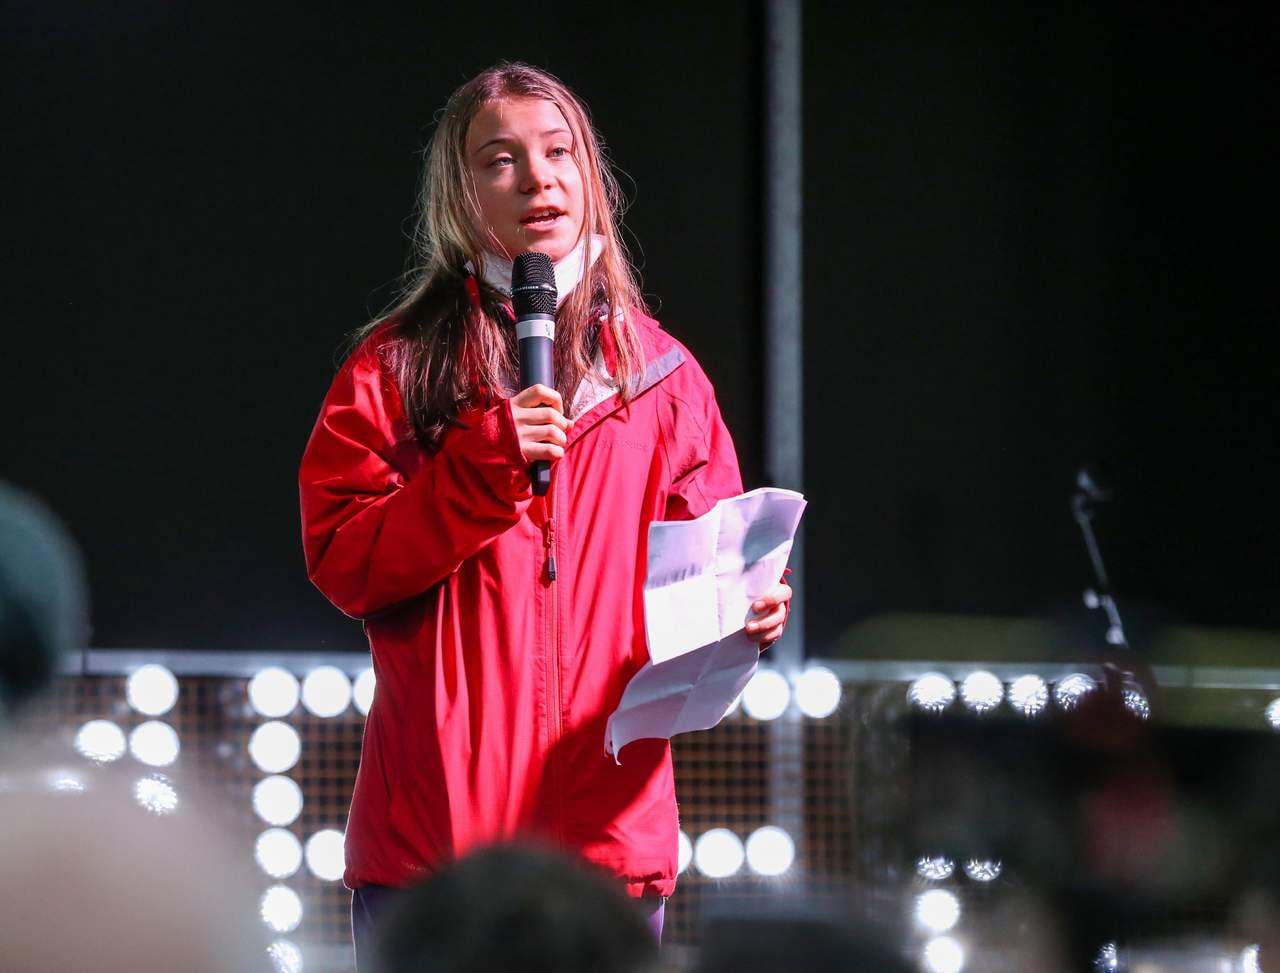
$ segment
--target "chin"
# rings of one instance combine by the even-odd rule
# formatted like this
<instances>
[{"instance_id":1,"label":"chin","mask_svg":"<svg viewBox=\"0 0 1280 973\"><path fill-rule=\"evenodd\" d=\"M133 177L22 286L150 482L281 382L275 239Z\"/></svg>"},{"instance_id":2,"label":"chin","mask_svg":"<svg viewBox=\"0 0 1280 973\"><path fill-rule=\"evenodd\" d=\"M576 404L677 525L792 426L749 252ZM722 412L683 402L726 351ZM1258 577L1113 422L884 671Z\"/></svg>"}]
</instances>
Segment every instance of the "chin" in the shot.
<instances>
[{"instance_id":1,"label":"chin","mask_svg":"<svg viewBox=\"0 0 1280 973\"><path fill-rule=\"evenodd\" d=\"M574 246L572 242L565 243L558 241L536 241L527 245L525 249L544 253L555 263L572 252Z\"/></svg>"}]
</instances>

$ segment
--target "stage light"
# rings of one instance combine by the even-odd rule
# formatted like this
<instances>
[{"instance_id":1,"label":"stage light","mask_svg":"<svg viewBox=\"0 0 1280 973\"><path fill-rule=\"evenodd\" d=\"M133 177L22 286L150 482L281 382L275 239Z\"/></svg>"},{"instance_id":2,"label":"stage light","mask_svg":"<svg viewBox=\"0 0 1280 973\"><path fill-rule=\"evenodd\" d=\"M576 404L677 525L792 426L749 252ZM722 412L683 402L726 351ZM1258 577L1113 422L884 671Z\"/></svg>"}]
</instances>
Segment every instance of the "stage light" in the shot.
<instances>
[{"instance_id":1,"label":"stage light","mask_svg":"<svg viewBox=\"0 0 1280 973\"><path fill-rule=\"evenodd\" d=\"M312 874L325 881L336 881L342 877L345 869L344 858L344 833L333 829L326 829L315 833L307 840L305 854L307 865Z\"/></svg>"},{"instance_id":2,"label":"stage light","mask_svg":"<svg viewBox=\"0 0 1280 973\"><path fill-rule=\"evenodd\" d=\"M170 670L158 664L147 664L134 671L127 680L126 693L129 704L138 712L151 716L159 716L169 711L177 701L178 693L178 681Z\"/></svg>"},{"instance_id":3,"label":"stage light","mask_svg":"<svg viewBox=\"0 0 1280 973\"><path fill-rule=\"evenodd\" d=\"M952 703L955 697L955 686L950 678L938 672L926 672L913 681L907 693L909 702L921 709L935 713L940 713Z\"/></svg>"},{"instance_id":4,"label":"stage light","mask_svg":"<svg viewBox=\"0 0 1280 973\"><path fill-rule=\"evenodd\" d=\"M1122 697L1125 707L1134 715L1143 721L1150 718L1150 704L1142 687L1134 680L1126 679L1122 686Z\"/></svg>"},{"instance_id":5,"label":"stage light","mask_svg":"<svg viewBox=\"0 0 1280 973\"><path fill-rule=\"evenodd\" d=\"M289 777L276 775L265 778L254 786L252 794L252 802L255 812L266 823L281 827L291 824L299 817L303 807L303 794L298 784Z\"/></svg>"},{"instance_id":6,"label":"stage light","mask_svg":"<svg viewBox=\"0 0 1280 973\"><path fill-rule=\"evenodd\" d=\"M786 872L792 865L795 855L795 847L793 839L784 829L768 824L756 830L748 837L745 847L746 860L749 868L758 875L767 876L777 876Z\"/></svg>"},{"instance_id":7,"label":"stage light","mask_svg":"<svg viewBox=\"0 0 1280 973\"><path fill-rule=\"evenodd\" d=\"M1083 673L1072 673L1059 680L1054 691L1054 699L1058 707L1064 711L1069 712L1079 705L1086 696L1097 688L1097 683L1092 677Z\"/></svg>"},{"instance_id":8,"label":"stage light","mask_svg":"<svg viewBox=\"0 0 1280 973\"><path fill-rule=\"evenodd\" d=\"M150 813L162 816L176 812L179 802L178 794L169 779L160 774L150 774L137 780L134 787L134 798L139 805Z\"/></svg>"},{"instance_id":9,"label":"stage light","mask_svg":"<svg viewBox=\"0 0 1280 973\"><path fill-rule=\"evenodd\" d=\"M951 936L939 936L932 939L926 944L923 955L924 965L928 973L959 973L964 967L966 958L963 947Z\"/></svg>"},{"instance_id":10,"label":"stage light","mask_svg":"<svg viewBox=\"0 0 1280 973\"><path fill-rule=\"evenodd\" d=\"M1116 973L1119 969L1119 961L1117 944L1113 942L1108 942L1101 947L1093 962L1094 969L1100 973Z\"/></svg>"},{"instance_id":11,"label":"stage light","mask_svg":"<svg viewBox=\"0 0 1280 973\"><path fill-rule=\"evenodd\" d=\"M960 918L961 910L959 900L952 892L942 889L934 889L923 893L917 897L915 910L916 920L923 927L933 933L943 933L953 928Z\"/></svg>"},{"instance_id":12,"label":"stage light","mask_svg":"<svg viewBox=\"0 0 1280 973\"><path fill-rule=\"evenodd\" d=\"M715 828L706 832L697 839L694 848L694 861L699 871L710 878L723 879L735 874L742 866L745 855L742 843L736 834L726 828Z\"/></svg>"},{"instance_id":13,"label":"stage light","mask_svg":"<svg viewBox=\"0 0 1280 973\"><path fill-rule=\"evenodd\" d=\"M376 678L373 668L366 668L360 672L353 685L353 699L355 707L362 714L366 716L369 712L373 702L376 685Z\"/></svg>"},{"instance_id":14,"label":"stage light","mask_svg":"<svg viewBox=\"0 0 1280 973\"><path fill-rule=\"evenodd\" d=\"M1034 716L1042 712L1048 703L1049 691L1045 681L1037 675L1029 674L1018 678L1009 687L1009 698L1012 706L1028 717Z\"/></svg>"},{"instance_id":15,"label":"stage light","mask_svg":"<svg viewBox=\"0 0 1280 973\"><path fill-rule=\"evenodd\" d=\"M133 756L141 762L151 766L161 767L171 765L178 757L180 750L180 743L176 731L168 724L162 721L152 720L143 723L134 728L129 737L129 749Z\"/></svg>"},{"instance_id":16,"label":"stage light","mask_svg":"<svg viewBox=\"0 0 1280 973\"><path fill-rule=\"evenodd\" d=\"M260 915L264 922L277 933L285 933L293 931L301 922L303 910L301 900L295 891L283 885L275 885L268 889L263 895L260 901Z\"/></svg>"},{"instance_id":17,"label":"stage light","mask_svg":"<svg viewBox=\"0 0 1280 973\"><path fill-rule=\"evenodd\" d=\"M691 862L693 857L693 848L691 840L683 830L678 831L678 874L683 874L686 870Z\"/></svg>"},{"instance_id":18,"label":"stage light","mask_svg":"<svg viewBox=\"0 0 1280 973\"><path fill-rule=\"evenodd\" d=\"M62 793L82 793L86 791L87 785L82 775L75 771L63 768L56 768L46 773L46 782L51 791Z\"/></svg>"},{"instance_id":19,"label":"stage light","mask_svg":"<svg viewBox=\"0 0 1280 973\"><path fill-rule=\"evenodd\" d=\"M752 677L742 693L742 703L745 713L754 719L762 721L772 720L782 715L786 710L790 700L790 688L786 679L777 670L760 668Z\"/></svg>"},{"instance_id":20,"label":"stage light","mask_svg":"<svg viewBox=\"0 0 1280 973\"><path fill-rule=\"evenodd\" d=\"M960 693L965 706L975 713L984 714L996 708L1004 698L1004 687L999 678L992 673L984 670L977 670L966 676L961 685Z\"/></svg>"},{"instance_id":21,"label":"stage light","mask_svg":"<svg viewBox=\"0 0 1280 973\"><path fill-rule=\"evenodd\" d=\"M274 973L302 973L303 967L303 958L300 950L293 942L283 939L277 939L268 946L267 951Z\"/></svg>"},{"instance_id":22,"label":"stage light","mask_svg":"<svg viewBox=\"0 0 1280 973\"><path fill-rule=\"evenodd\" d=\"M927 881L942 881L951 877L954 872L955 864L951 859L945 856L939 855L935 856L923 856L918 859L915 866L917 875Z\"/></svg>"},{"instance_id":23,"label":"stage light","mask_svg":"<svg viewBox=\"0 0 1280 973\"><path fill-rule=\"evenodd\" d=\"M1262 969L1260 962L1260 946L1257 944L1252 944L1244 948L1241 952L1238 963L1239 973L1261 973Z\"/></svg>"},{"instance_id":24,"label":"stage light","mask_svg":"<svg viewBox=\"0 0 1280 973\"><path fill-rule=\"evenodd\" d=\"M297 706L300 696L300 687L297 678L290 672L280 666L271 666L261 670L255 674L248 684L248 694L253 711L266 718L277 718L289 715Z\"/></svg>"},{"instance_id":25,"label":"stage light","mask_svg":"<svg viewBox=\"0 0 1280 973\"><path fill-rule=\"evenodd\" d=\"M830 669L822 666L815 666L805 670L796 681L795 692L796 703L802 713L812 718L825 718L836 710L840 702L842 689L839 679Z\"/></svg>"},{"instance_id":26,"label":"stage light","mask_svg":"<svg viewBox=\"0 0 1280 973\"><path fill-rule=\"evenodd\" d=\"M351 701L352 695L351 681L343 671L332 665L323 665L314 669L306 676L302 686L302 699L304 707L316 717L334 717L345 711Z\"/></svg>"},{"instance_id":27,"label":"stage light","mask_svg":"<svg viewBox=\"0 0 1280 973\"><path fill-rule=\"evenodd\" d=\"M1265 718L1268 724L1274 729L1280 731L1280 697L1270 703L1265 710Z\"/></svg>"},{"instance_id":28,"label":"stage light","mask_svg":"<svg viewBox=\"0 0 1280 973\"><path fill-rule=\"evenodd\" d=\"M993 881L999 877L1002 872L1002 864L999 860L991 859L968 859L964 865L964 872L969 879L976 882L985 883Z\"/></svg>"},{"instance_id":29,"label":"stage light","mask_svg":"<svg viewBox=\"0 0 1280 973\"><path fill-rule=\"evenodd\" d=\"M278 721L273 721L261 725L255 729L250 739L248 747L251 758L257 767L265 773L276 774L289 770L296 764L300 756L301 742L296 730L288 724Z\"/></svg>"},{"instance_id":30,"label":"stage light","mask_svg":"<svg viewBox=\"0 0 1280 973\"><path fill-rule=\"evenodd\" d=\"M259 835L255 843L254 856L257 863L267 875L273 878L282 879L290 877L298 871L303 861L303 851L301 843L292 832L279 827L266 830Z\"/></svg>"},{"instance_id":31,"label":"stage light","mask_svg":"<svg viewBox=\"0 0 1280 973\"><path fill-rule=\"evenodd\" d=\"M74 744L77 751L88 759L98 763L107 763L119 759L126 752L127 744L123 730L116 724L107 720L92 720L85 723L77 733Z\"/></svg>"}]
</instances>

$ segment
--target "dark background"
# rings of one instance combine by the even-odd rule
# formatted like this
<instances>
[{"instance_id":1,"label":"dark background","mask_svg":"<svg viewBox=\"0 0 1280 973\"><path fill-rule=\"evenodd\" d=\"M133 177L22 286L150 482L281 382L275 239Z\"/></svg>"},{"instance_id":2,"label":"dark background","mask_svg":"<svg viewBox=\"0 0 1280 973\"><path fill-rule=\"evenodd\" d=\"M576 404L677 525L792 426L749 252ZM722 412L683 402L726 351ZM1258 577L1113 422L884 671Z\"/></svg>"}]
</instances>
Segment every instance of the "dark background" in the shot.
<instances>
[{"instance_id":1,"label":"dark background","mask_svg":"<svg viewBox=\"0 0 1280 973\"><path fill-rule=\"evenodd\" d=\"M627 218L646 286L666 326L692 348L714 380L751 488L767 482L760 440L761 13L754 4L558 6L552 16L515 4L264 9L223 4L26 2L6 6L3 49L10 179L4 184L6 295L4 476L42 496L69 524L88 555L97 646L275 649L360 648L363 634L308 585L300 553L295 467L347 333L389 302L405 258L422 146L450 89L499 58L526 59L555 71L587 100L634 200ZM1155 613L1199 623L1278 627L1275 360L1262 345L1273 319L1274 160L1262 147L1277 122L1272 22L1206 5L1162 12L1158 22L1107 6L901 5L806 6L805 47L807 591L810 654L822 654L850 623L887 610L1028 614L1055 610L1089 579L1067 500L1081 461L1108 460L1120 491L1098 526L1120 596Z\"/></svg>"}]
</instances>

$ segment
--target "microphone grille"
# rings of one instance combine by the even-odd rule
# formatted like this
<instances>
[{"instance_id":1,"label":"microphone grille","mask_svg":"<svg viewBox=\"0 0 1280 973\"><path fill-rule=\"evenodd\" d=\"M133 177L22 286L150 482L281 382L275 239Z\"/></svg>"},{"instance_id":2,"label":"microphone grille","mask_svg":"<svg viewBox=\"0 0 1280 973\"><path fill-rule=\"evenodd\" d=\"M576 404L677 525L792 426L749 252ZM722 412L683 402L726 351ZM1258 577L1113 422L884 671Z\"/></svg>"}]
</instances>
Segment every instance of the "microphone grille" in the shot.
<instances>
[{"instance_id":1,"label":"microphone grille","mask_svg":"<svg viewBox=\"0 0 1280 973\"><path fill-rule=\"evenodd\" d=\"M532 314L554 315L557 302L557 290L552 262L546 254L530 250L520 254L514 261L512 277L512 293L513 305L517 318Z\"/></svg>"}]
</instances>

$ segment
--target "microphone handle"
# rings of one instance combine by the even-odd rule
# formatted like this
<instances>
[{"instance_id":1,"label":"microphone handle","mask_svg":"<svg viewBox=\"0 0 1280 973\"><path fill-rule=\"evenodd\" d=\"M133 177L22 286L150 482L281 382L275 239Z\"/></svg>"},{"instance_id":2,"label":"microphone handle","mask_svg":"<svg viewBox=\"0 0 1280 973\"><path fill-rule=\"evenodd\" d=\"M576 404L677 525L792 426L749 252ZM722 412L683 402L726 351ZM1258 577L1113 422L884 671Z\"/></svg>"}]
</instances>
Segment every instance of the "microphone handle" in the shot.
<instances>
[{"instance_id":1,"label":"microphone handle","mask_svg":"<svg viewBox=\"0 0 1280 973\"><path fill-rule=\"evenodd\" d=\"M553 355L554 345L554 319L551 315L533 314L519 318L517 322L520 376L520 388L525 389L537 384L555 388ZM550 486L550 463L544 459L531 463L530 472L532 491L535 496L546 496Z\"/></svg>"}]
</instances>

